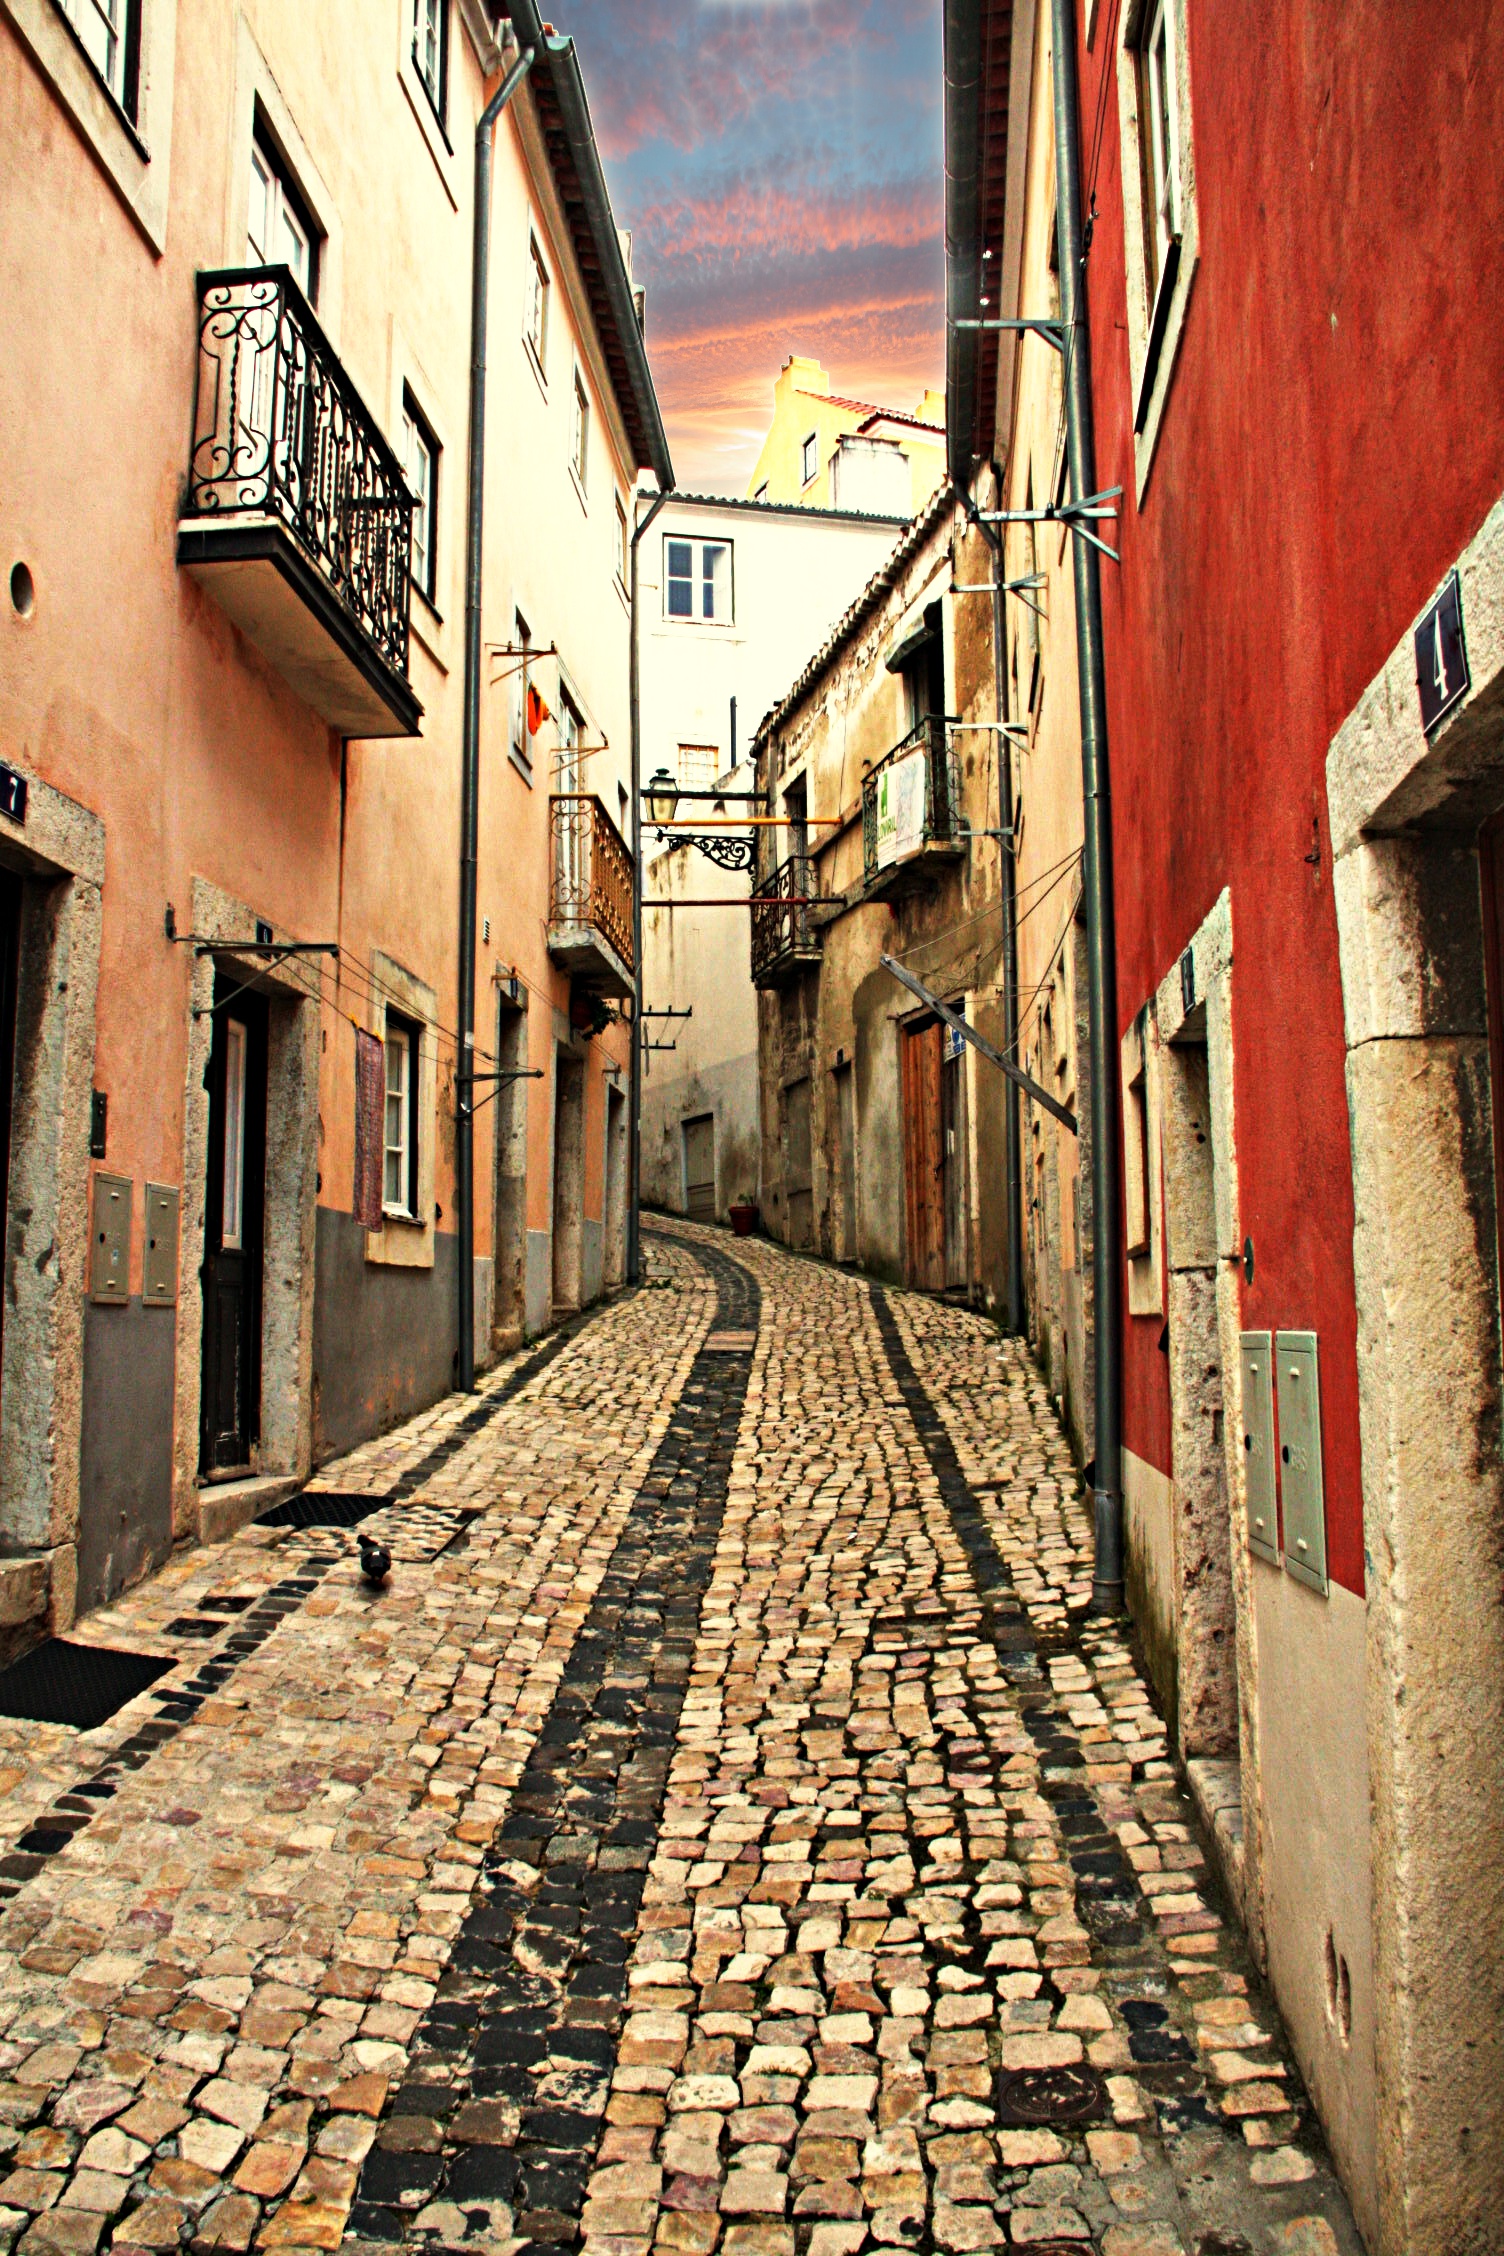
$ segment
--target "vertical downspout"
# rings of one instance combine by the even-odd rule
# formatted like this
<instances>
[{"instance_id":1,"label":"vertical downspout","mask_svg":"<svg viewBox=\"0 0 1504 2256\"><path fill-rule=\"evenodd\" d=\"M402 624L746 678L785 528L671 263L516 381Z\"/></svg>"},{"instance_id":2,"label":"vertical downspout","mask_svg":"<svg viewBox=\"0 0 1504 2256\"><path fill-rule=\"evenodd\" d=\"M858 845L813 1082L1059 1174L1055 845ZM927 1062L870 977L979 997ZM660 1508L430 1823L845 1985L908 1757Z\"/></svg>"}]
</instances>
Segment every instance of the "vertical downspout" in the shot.
<instances>
[{"instance_id":1,"label":"vertical downspout","mask_svg":"<svg viewBox=\"0 0 1504 2256\"><path fill-rule=\"evenodd\" d=\"M482 551L485 434L486 337L490 227L492 128L534 61L532 47L518 57L480 117L476 132L472 272L472 351L470 372L462 768L455 1164L458 1250L458 1325L457 1388L473 1392L475 1379L474 1304L474 1038L479 770Z\"/></svg>"},{"instance_id":2,"label":"vertical downspout","mask_svg":"<svg viewBox=\"0 0 1504 2256\"><path fill-rule=\"evenodd\" d=\"M990 550L993 572L993 659L999 769L998 787L1001 860L1000 889L1003 921L1004 1053L1017 1064L1018 1031L1016 869L1010 740L1001 725L1005 720L1004 538L973 513L971 518ZM1022 1178L1019 1100L1015 1084L1005 1080L1005 1162L1008 1259L1006 1296L1007 1330L1017 1337L1025 1331L1022 1252ZM996 507L1003 507L1003 487L999 475Z\"/></svg>"},{"instance_id":3,"label":"vertical downspout","mask_svg":"<svg viewBox=\"0 0 1504 2256\"><path fill-rule=\"evenodd\" d=\"M1091 1078L1095 1401L1094 1517L1095 1521L1094 1609L1116 1615L1124 1610L1123 1503L1121 1485L1122 1312L1119 1281L1121 1217L1116 956L1108 739L1099 559L1089 542L1073 537L1084 805L1083 897L1086 910ZM1081 236L1081 160L1075 0L1052 0L1058 251L1062 297L1068 451L1073 501L1097 490L1089 331Z\"/></svg>"},{"instance_id":4,"label":"vertical downspout","mask_svg":"<svg viewBox=\"0 0 1504 2256\"><path fill-rule=\"evenodd\" d=\"M669 496L666 490L657 494L646 516L634 526L630 544L629 669L631 828L633 867L633 950L634 1016L629 1083L629 1178L626 1279L629 1284L637 1284L640 1274L640 1133L642 1045L646 1030L643 1015L643 874L641 833L641 749L639 623L639 543Z\"/></svg>"}]
</instances>

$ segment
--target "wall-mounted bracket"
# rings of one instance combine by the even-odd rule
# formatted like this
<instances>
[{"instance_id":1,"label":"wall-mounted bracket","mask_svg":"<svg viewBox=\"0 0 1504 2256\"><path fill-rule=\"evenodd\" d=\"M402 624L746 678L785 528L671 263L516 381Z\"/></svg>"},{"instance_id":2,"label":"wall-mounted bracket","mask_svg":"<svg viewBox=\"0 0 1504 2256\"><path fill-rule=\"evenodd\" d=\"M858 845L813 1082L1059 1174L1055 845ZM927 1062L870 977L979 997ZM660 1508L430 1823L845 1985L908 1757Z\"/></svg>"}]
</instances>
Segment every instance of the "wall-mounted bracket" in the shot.
<instances>
[{"instance_id":1,"label":"wall-mounted bracket","mask_svg":"<svg viewBox=\"0 0 1504 2256\"><path fill-rule=\"evenodd\" d=\"M960 1035L1073 1134L1080 1133L1073 1113L1029 1075L1008 1059L895 959L885 953L880 956L881 964L949 1027Z\"/></svg>"}]
</instances>

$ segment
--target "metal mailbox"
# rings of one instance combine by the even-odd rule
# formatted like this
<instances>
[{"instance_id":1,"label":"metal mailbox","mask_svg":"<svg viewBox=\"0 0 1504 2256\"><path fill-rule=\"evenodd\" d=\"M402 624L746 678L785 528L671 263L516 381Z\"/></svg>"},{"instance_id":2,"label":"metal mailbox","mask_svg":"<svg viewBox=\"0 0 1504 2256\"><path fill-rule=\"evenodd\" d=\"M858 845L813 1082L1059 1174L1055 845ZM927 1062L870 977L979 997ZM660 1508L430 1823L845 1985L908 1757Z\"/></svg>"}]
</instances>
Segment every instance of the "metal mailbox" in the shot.
<instances>
[{"instance_id":1,"label":"metal mailbox","mask_svg":"<svg viewBox=\"0 0 1504 2256\"><path fill-rule=\"evenodd\" d=\"M1240 1335L1240 1352L1245 1486L1249 1549L1270 1564L1279 1565L1273 1410L1273 1342L1269 1331L1253 1331Z\"/></svg>"},{"instance_id":2,"label":"metal mailbox","mask_svg":"<svg viewBox=\"0 0 1504 2256\"><path fill-rule=\"evenodd\" d=\"M1324 1596L1327 1590L1317 1336L1310 1332L1279 1332L1275 1339L1276 1375L1284 1529L1284 1566L1290 1574Z\"/></svg>"},{"instance_id":3,"label":"metal mailbox","mask_svg":"<svg viewBox=\"0 0 1504 2256\"><path fill-rule=\"evenodd\" d=\"M129 1299L133 1185L131 1179L101 1172L93 1177L93 1218L91 1243L90 1292L94 1303L124 1305Z\"/></svg>"},{"instance_id":4,"label":"metal mailbox","mask_svg":"<svg viewBox=\"0 0 1504 2256\"><path fill-rule=\"evenodd\" d=\"M148 1182L145 1187L145 1236L142 1301L144 1306L172 1306L177 1298L179 1219L179 1192L177 1188Z\"/></svg>"}]
</instances>

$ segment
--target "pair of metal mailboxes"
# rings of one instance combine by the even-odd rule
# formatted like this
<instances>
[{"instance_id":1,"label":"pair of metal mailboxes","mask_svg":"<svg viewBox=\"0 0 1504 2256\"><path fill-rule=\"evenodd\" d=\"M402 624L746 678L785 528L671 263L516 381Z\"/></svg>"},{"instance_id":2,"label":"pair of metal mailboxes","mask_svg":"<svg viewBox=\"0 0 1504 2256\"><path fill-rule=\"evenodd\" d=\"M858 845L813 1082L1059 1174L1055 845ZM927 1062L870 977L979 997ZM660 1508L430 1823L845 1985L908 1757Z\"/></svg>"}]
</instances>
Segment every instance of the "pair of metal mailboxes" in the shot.
<instances>
[{"instance_id":1,"label":"pair of metal mailboxes","mask_svg":"<svg viewBox=\"0 0 1504 2256\"><path fill-rule=\"evenodd\" d=\"M1264 1332L1240 1334L1244 1461L1250 1549L1324 1595L1327 1588L1317 1335L1310 1332ZM1283 1505L1283 1558L1276 1494Z\"/></svg>"},{"instance_id":2,"label":"pair of metal mailboxes","mask_svg":"<svg viewBox=\"0 0 1504 2256\"><path fill-rule=\"evenodd\" d=\"M125 1305L129 1299L134 1186L131 1179L100 1172L94 1175L89 1296L96 1304ZM179 1188L147 1182L145 1189L145 1226L142 1303L146 1306L172 1306L177 1299Z\"/></svg>"}]
</instances>

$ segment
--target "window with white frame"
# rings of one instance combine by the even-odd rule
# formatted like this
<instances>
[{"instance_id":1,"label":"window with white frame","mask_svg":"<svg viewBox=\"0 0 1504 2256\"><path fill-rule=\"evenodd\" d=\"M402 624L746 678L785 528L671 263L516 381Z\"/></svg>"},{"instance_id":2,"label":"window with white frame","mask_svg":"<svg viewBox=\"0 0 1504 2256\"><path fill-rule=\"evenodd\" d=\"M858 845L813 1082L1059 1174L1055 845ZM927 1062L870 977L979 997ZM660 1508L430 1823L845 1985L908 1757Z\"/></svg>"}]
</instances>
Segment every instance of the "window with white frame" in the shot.
<instances>
[{"instance_id":1,"label":"window with white frame","mask_svg":"<svg viewBox=\"0 0 1504 2256\"><path fill-rule=\"evenodd\" d=\"M730 541L686 540L666 535L664 545L665 615L672 619L732 624L734 613L733 552Z\"/></svg>"},{"instance_id":2,"label":"window with white frame","mask_svg":"<svg viewBox=\"0 0 1504 2256\"><path fill-rule=\"evenodd\" d=\"M714 787L721 766L720 748L716 745L681 743L677 747L676 778L682 790L705 790Z\"/></svg>"},{"instance_id":3,"label":"window with white frame","mask_svg":"<svg viewBox=\"0 0 1504 2256\"><path fill-rule=\"evenodd\" d=\"M287 266L311 304L316 300L318 276L318 238L310 216L283 162L258 123L251 144L247 229L248 264Z\"/></svg>"},{"instance_id":4,"label":"window with white frame","mask_svg":"<svg viewBox=\"0 0 1504 2256\"><path fill-rule=\"evenodd\" d=\"M388 1012L386 1021L383 1209L387 1215L417 1219L418 1149L418 1098L421 1031L416 1023Z\"/></svg>"},{"instance_id":5,"label":"window with white frame","mask_svg":"<svg viewBox=\"0 0 1504 2256\"><path fill-rule=\"evenodd\" d=\"M512 640L514 651L508 662L513 669L511 677L511 739L513 756L527 772L531 770L531 755L529 747L526 706L527 690L527 659L516 654L531 649L531 629L519 609L515 614Z\"/></svg>"},{"instance_id":6,"label":"window with white frame","mask_svg":"<svg viewBox=\"0 0 1504 2256\"><path fill-rule=\"evenodd\" d=\"M1139 51L1143 109L1147 123L1143 151L1145 182L1145 245L1151 305L1164 275L1171 245L1180 242L1179 126L1173 12L1166 0L1151 0Z\"/></svg>"},{"instance_id":7,"label":"window with white frame","mask_svg":"<svg viewBox=\"0 0 1504 2256\"><path fill-rule=\"evenodd\" d=\"M619 491L615 494L616 575L624 588L628 584L630 566L630 541L628 519L625 503Z\"/></svg>"},{"instance_id":8,"label":"window with white frame","mask_svg":"<svg viewBox=\"0 0 1504 2256\"><path fill-rule=\"evenodd\" d=\"M589 442L591 413L589 399L583 375L576 368L573 391L573 423L571 453L571 464L582 491L587 487Z\"/></svg>"},{"instance_id":9,"label":"window with white frame","mask_svg":"<svg viewBox=\"0 0 1504 2256\"><path fill-rule=\"evenodd\" d=\"M412 49L414 66L441 129L445 123L447 91L448 39L448 0L412 0L413 14Z\"/></svg>"},{"instance_id":10,"label":"window with white frame","mask_svg":"<svg viewBox=\"0 0 1504 2256\"><path fill-rule=\"evenodd\" d=\"M404 388L402 430L404 468L415 505L412 517L410 572L414 584L431 604L434 598L436 582L436 515L438 488L439 446L408 389Z\"/></svg>"},{"instance_id":11,"label":"window with white frame","mask_svg":"<svg viewBox=\"0 0 1504 2256\"><path fill-rule=\"evenodd\" d=\"M811 432L803 440L801 450L801 474L803 483L808 484L815 478L818 468L818 438L816 432Z\"/></svg>"},{"instance_id":12,"label":"window with white frame","mask_svg":"<svg viewBox=\"0 0 1504 2256\"><path fill-rule=\"evenodd\" d=\"M1136 479L1141 497L1169 393L1169 379L1185 324L1189 295L1200 253L1186 23L1187 0L1125 0L1116 63L1122 167L1127 298L1127 340L1133 389Z\"/></svg>"},{"instance_id":13,"label":"window with white frame","mask_svg":"<svg viewBox=\"0 0 1504 2256\"><path fill-rule=\"evenodd\" d=\"M550 278L536 236L530 234L525 317L525 337L541 372L546 369L546 358L550 289Z\"/></svg>"},{"instance_id":14,"label":"window with white frame","mask_svg":"<svg viewBox=\"0 0 1504 2256\"><path fill-rule=\"evenodd\" d=\"M140 22L141 0L58 0L59 9L75 32L87 58L119 108L134 125L138 115Z\"/></svg>"}]
</instances>

